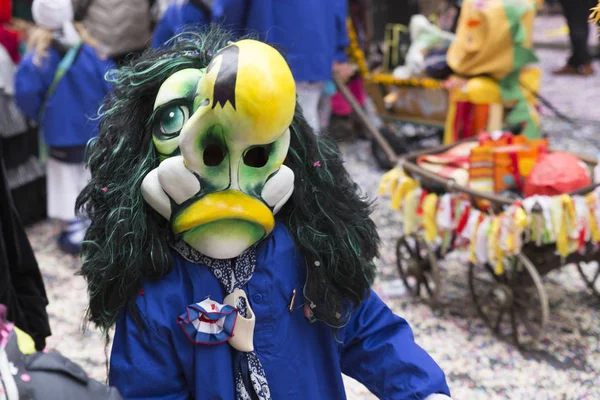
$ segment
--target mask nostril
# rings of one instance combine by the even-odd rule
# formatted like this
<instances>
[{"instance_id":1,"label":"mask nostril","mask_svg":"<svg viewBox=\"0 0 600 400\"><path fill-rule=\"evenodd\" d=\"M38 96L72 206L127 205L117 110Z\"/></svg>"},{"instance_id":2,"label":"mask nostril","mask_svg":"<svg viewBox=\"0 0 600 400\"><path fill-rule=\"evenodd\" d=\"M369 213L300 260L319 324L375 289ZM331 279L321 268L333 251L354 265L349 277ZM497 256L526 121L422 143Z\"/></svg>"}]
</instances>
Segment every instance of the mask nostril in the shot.
<instances>
[{"instance_id":1,"label":"mask nostril","mask_svg":"<svg viewBox=\"0 0 600 400\"><path fill-rule=\"evenodd\" d=\"M245 153L243 158L244 164L251 167L258 168L264 167L267 164L269 156L269 152L266 146L258 146L250 149Z\"/></svg>"},{"instance_id":2,"label":"mask nostril","mask_svg":"<svg viewBox=\"0 0 600 400\"><path fill-rule=\"evenodd\" d=\"M209 144L205 149L203 153L203 161L206 166L217 166L221 164L225 157L225 153L221 147L215 144Z\"/></svg>"}]
</instances>

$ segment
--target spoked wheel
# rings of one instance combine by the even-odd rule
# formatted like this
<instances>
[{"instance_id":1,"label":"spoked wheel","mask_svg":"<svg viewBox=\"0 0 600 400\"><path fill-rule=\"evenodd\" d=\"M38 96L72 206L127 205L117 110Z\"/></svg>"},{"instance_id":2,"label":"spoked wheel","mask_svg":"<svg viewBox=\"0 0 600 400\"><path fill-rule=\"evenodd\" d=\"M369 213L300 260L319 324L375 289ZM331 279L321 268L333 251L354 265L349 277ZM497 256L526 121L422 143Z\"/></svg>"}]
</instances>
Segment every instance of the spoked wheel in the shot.
<instances>
[{"instance_id":1,"label":"spoked wheel","mask_svg":"<svg viewBox=\"0 0 600 400\"><path fill-rule=\"evenodd\" d=\"M415 234L403 236L398 240L396 249L398 270L401 278L407 288L412 295L420 297L429 305L433 307L438 304L441 282L439 266L435 255L431 248L420 235Z\"/></svg>"},{"instance_id":2,"label":"spoked wheel","mask_svg":"<svg viewBox=\"0 0 600 400\"><path fill-rule=\"evenodd\" d=\"M598 257L594 257L597 259L591 260L586 261L588 262L581 261L576 263L578 269L582 277L585 282L587 287L592 293L598 297L600 297L600 253L598 253Z\"/></svg>"},{"instance_id":3,"label":"spoked wheel","mask_svg":"<svg viewBox=\"0 0 600 400\"><path fill-rule=\"evenodd\" d=\"M485 322L501 340L513 343L520 347L530 346L536 342L542 334L548 321L549 311L547 296L543 286L541 278L535 267L525 255L519 253L518 255L504 260L504 275L496 275L493 268L489 265L470 264L469 273L469 283L472 297L478 312Z\"/></svg>"}]
</instances>

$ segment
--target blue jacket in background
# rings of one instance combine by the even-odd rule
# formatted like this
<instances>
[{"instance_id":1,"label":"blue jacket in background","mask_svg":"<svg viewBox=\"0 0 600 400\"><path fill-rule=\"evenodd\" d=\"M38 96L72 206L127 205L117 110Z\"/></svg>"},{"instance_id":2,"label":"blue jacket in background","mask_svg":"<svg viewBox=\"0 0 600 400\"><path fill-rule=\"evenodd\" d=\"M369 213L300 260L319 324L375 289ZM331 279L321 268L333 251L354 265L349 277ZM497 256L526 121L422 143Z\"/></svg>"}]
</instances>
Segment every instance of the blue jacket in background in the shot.
<instances>
[{"instance_id":1,"label":"blue jacket in background","mask_svg":"<svg viewBox=\"0 0 600 400\"><path fill-rule=\"evenodd\" d=\"M262 40L282 50L297 81L306 82L332 80L332 65L334 61L346 62L345 48L349 43L346 26L347 10L346 0L215 0L213 4L213 19L224 27L240 34L254 33L259 35Z\"/></svg>"},{"instance_id":2,"label":"blue jacket in background","mask_svg":"<svg viewBox=\"0 0 600 400\"><path fill-rule=\"evenodd\" d=\"M159 47L165 43L170 39L188 28L196 27L201 28L211 23L210 22L211 16L207 14L202 10L188 1L182 2L176 1L168 6L161 20L155 29L152 40L152 46L155 48Z\"/></svg>"},{"instance_id":3,"label":"blue jacket in background","mask_svg":"<svg viewBox=\"0 0 600 400\"><path fill-rule=\"evenodd\" d=\"M111 60L101 61L93 48L83 44L79 53L73 64L57 85L55 90L46 103L43 117L43 121L39 121L42 106L55 75L62 57L58 50L53 48L49 49L47 57L42 60L39 67L33 64L33 52L27 53L19 65L15 78L15 99L18 106L26 116L39 123L44 133L44 139L47 145L53 147L65 147L85 145L88 141L98 133L98 111L104 98L112 87L105 79L106 72L115 67Z\"/></svg>"},{"instance_id":4,"label":"blue jacket in background","mask_svg":"<svg viewBox=\"0 0 600 400\"><path fill-rule=\"evenodd\" d=\"M254 341L255 352L264 367L273 399L298 400L314 399L341 400L346 398L342 373L360 381L380 399L408 399L421 400L435 393L450 395L444 374L438 365L414 340L412 330L405 320L395 315L374 292L359 307L348 324L337 332L337 342L333 329L322 323L310 324L304 314L303 287L306 280L305 264L286 228L278 221L272 234L258 246L256 268L252 278L244 288L256 318ZM110 384L117 387L125 400L185 400L235 400L232 349L228 342L210 346L192 343L177 323L177 317L185 313L188 305L210 298L221 303L227 294L208 267L187 261L174 251L172 272L159 280L145 282L136 303L144 327L139 329L132 315L124 309L117 322L111 358ZM294 288L298 294L291 313L289 307Z\"/></svg>"}]
</instances>

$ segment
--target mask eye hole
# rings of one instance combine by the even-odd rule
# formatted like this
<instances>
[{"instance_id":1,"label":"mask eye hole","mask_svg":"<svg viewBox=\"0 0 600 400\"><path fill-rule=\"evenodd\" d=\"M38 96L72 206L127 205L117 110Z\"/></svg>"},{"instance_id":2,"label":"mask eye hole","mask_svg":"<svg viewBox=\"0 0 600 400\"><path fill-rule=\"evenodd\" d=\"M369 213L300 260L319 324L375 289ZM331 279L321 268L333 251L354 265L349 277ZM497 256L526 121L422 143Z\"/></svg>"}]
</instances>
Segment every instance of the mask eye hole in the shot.
<instances>
[{"instance_id":1,"label":"mask eye hole","mask_svg":"<svg viewBox=\"0 0 600 400\"><path fill-rule=\"evenodd\" d=\"M269 148L266 146L256 146L246 151L243 157L244 164L251 167L255 168L259 168L263 167L267 164L269 157Z\"/></svg>"},{"instance_id":2,"label":"mask eye hole","mask_svg":"<svg viewBox=\"0 0 600 400\"><path fill-rule=\"evenodd\" d=\"M206 146L206 147L203 153L203 160L205 165L211 167L217 166L221 164L225 158L225 153L219 145L215 144L210 144Z\"/></svg>"},{"instance_id":3,"label":"mask eye hole","mask_svg":"<svg viewBox=\"0 0 600 400\"><path fill-rule=\"evenodd\" d=\"M189 118L189 111L187 107L180 105L167 106L160 114L159 119L159 129L163 137L168 138L174 137L178 135Z\"/></svg>"}]
</instances>

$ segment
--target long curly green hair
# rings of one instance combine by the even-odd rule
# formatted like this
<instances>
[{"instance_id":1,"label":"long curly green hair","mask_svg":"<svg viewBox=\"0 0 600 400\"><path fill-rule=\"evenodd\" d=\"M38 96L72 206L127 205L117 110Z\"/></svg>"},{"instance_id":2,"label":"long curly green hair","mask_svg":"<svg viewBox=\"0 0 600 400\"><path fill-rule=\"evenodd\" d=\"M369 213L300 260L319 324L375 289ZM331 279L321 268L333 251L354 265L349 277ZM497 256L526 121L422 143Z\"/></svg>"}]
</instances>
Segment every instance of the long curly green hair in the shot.
<instances>
[{"instance_id":1,"label":"long curly green hair","mask_svg":"<svg viewBox=\"0 0 600 400\"><path fill-rule=\"evenodd\" d=\"M205 68L216 53L234 39L229 33L215 29L199 33L188 33L177 38L169 48L151 50L107 76L114 84L114 89L101 109L100 135L88 145L87 163L91 171L92 178L77 200L77 208L92 221L83 244L81 274L87 279L90 302L87 317L95 325L105 330L113 326L121 309L133 305L144 280L159 279L171 271L172 254L168 244L170 228L167 221L159 215L144 201L141 191L142 179L159 165L159 156L153 145L149 122L155 98L162 83L175 72L188 68ZM372 204L363 196L344 168L342 156L333 141L314 134L297 106L291 129L291 145L285 164L295 172L296 186L292 197L278 215L292 235L304 259L307 270L307 279L304 291L306 301L315 305L314 312L316 318L335 327L343 326L352 311L368 294L375 275L373 260L378 254L379 238L374 224L370 218Z\"/></svg>"}]
</instances>

